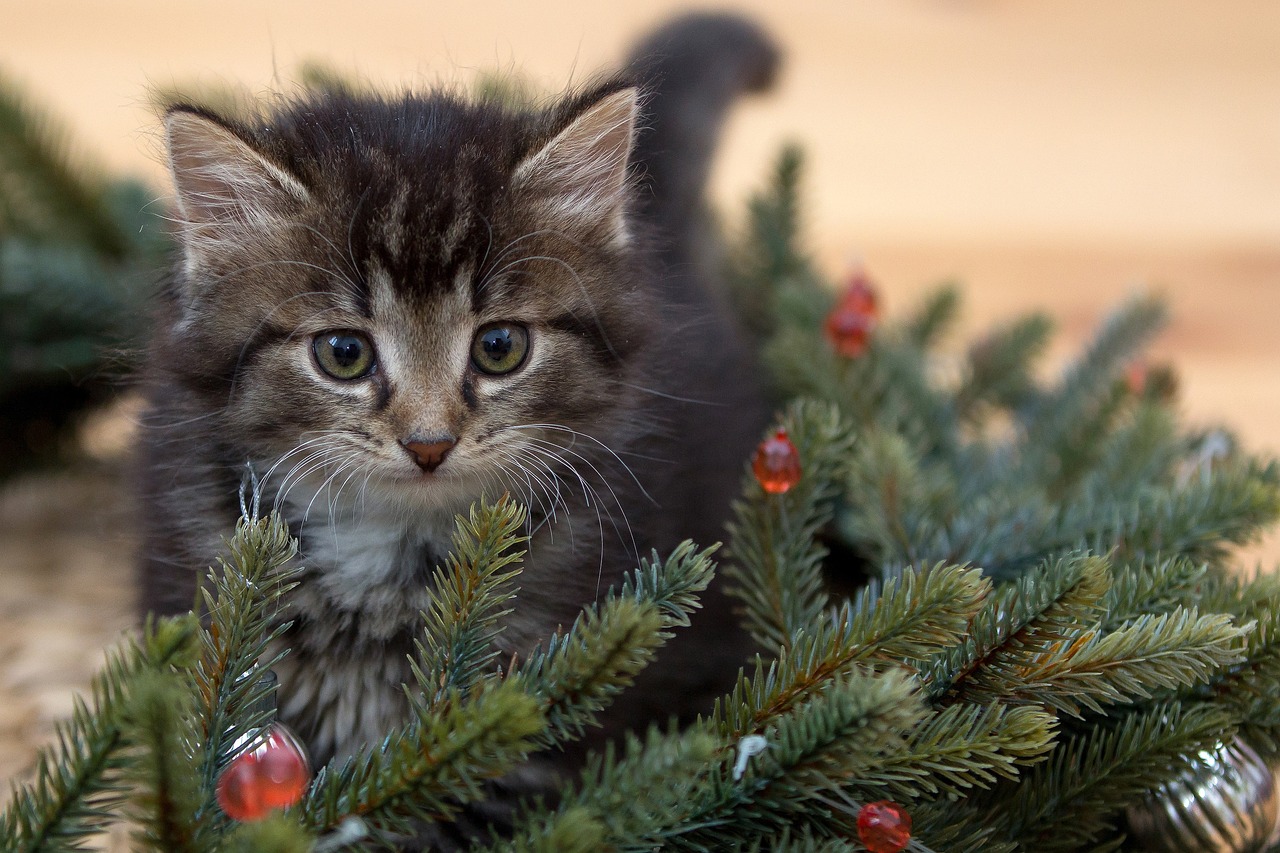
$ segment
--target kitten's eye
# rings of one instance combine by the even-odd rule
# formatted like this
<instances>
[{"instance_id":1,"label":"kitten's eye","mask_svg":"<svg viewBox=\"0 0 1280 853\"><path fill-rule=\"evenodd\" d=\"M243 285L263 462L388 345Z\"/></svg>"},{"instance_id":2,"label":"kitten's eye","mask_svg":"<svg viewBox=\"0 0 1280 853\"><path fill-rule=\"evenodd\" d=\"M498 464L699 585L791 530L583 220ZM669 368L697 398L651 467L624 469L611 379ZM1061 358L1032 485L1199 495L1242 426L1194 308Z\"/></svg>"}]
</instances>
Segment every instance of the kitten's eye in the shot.
<instances>
[{"instance_id":1,"label":"kitten's eye","mask_svg":"<svg viewBox=\"0 0 1280 853\"><path fill-rule=\"evenodd\" d=\"M473 364L482 372L493 375L498 375L512 372L522 364L528 352L529 346L529 336L525 327L511 323L494 323L485 326L480 329L474 339L471 352Z\"/></svg>"},{"instance_id":2,"label":"kitten's eye","mask_svg":"<svg viewBox=\"0 0 1280 853\"><path fill-rule=\"evenodd\" d=\"M373 369L375 365L373 346L368 337L361 333L352 331L332 331L319 334L313 339L313 349L317 362L323 371L332 377L341 380L354 380L368 375Z\"/></svg>"}]
</instances>

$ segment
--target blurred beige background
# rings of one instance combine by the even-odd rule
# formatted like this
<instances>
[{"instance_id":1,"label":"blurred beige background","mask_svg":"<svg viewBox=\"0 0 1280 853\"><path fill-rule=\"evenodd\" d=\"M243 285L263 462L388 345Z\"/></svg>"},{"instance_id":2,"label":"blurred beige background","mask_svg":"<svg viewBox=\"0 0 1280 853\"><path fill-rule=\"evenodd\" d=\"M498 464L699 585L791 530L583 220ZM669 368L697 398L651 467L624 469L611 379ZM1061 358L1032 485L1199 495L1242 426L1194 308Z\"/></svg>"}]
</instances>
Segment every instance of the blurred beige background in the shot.
<instances>
[{"instance_id":1,"label":"blurred beige background","mask_svg":"<svg viewBox=\"0 0 1280 853\"><path fill-rule=\"evenodd\" d=\"M767 23L787 50L787 70L776 93L735 112L715 178L715 196L730 217L764 177L783 141L799 141L808 153L805 213L814 250L833 275L858 258L881 284L890 314L945 277L965 282L967 331L1038 307L1052 313L1062 331L1054 359L1071 352L1108 309L1137 287L1155 288L1170 297L1175 319L1155 349L1180 369L1184 412L1194 423L1226 422L1255 450L1280 451L1280 92L1280 4L1270 0L1052 0L828 0L788 3L752 0L734 5ZM512 69L552 91L581 80L620 57L636 34L685 6L663 0L608 2L274 2L0 0L0 65L68 122L78 141L113 170L147 177L164 194L156 120L147 104L148 88L194 83L239 83L255 94L286 87L301 62L317 59L386 87L466 81L479 69ZM26 482L0 493L0 571L8 591L0 599L0 779L17 771L52 720L68 712L70 692L97 666L99 648L127 623L127 524L99 508L120 505L113 482L99 482L70 505L61 482ZM70 544L49 551L47 536L74 520ZM1245 556L1273 563L1280 549L1274 542ZM18 578L16 564L40 567Z\"/></svg>"}]
</instances>

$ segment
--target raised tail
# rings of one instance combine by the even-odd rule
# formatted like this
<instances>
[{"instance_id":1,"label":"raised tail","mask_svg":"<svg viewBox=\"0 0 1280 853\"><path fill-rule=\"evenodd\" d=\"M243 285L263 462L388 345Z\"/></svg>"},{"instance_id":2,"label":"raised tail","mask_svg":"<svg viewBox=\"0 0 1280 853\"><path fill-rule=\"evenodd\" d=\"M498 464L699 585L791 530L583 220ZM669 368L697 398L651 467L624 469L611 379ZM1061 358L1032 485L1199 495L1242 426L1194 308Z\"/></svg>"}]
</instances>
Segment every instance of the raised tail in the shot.
<instances>
[{"instance_id":1,"label":"raised tail","mask_svg":"<svg viewBox=\"0 0 1280 853\"><path fill-rule=\"evenodd\" d=\"M685 256L692 247L686 243L699 235L704 190L720 131L729 106L740 94L768 90L776 76L781 56L776 44L755 24L739 16L725 13L696 13L674 19L642 40L634 49L627 64L627 75L642 85L647 93L642 129L634 156L646 179L642 212L675 242L668 247Z\"/></svg>"}]
</instances>

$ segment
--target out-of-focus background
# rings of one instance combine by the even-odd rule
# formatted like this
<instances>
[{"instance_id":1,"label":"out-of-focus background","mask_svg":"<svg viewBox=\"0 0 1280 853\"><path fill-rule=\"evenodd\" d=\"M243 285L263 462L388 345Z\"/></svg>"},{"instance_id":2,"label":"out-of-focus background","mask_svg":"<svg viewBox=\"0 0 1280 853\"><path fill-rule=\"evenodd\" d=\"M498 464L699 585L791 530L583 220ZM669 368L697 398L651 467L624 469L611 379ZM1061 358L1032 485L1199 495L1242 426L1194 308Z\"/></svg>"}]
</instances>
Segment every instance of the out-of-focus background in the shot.
<instances>
[{"instance_id":1,"label":"out-of-focus background","mask_svg":"<svg viewBox=\"0 0 1280 853\"><path fill-rule=\"evenodd\" d=\"M1280 4L1267 0L1213 4L1191 0L955 0L744 0L733 5L767 24L787 50L786 71L773 95L742 106L732 118L714 180L715 198L731 225L749 191L762 182L783 142L797 141L807 152L804 213L814 252L832 276L860 262L879 284L890 315L945 278L964 282L967 333L1036 308L1049 312L1061 329L1051 361L1069 356L1111 307L1137 288L1155 289L1170 300L1174 321L1154 347L1180 374L1180 404L1190 422L1228 424L1255 451L1280 451L1280 69ZM251 95L287 89L301 64L316 60L385 88L463 82L494 68L523 75L545 90L556 91L609 67L646 28L687 7L664 0L548 3L298 0L294 2L121 0L97 3L0 0L0 68L67 125L77 146L115 175L140 177L159 199L167 194L149 91L175 86L240 84ZM130 523L121 452L129 440L127 404L80 431L89 445L70 472L17 477L0 487L0 780L20 772L101 661L101 650L130 624ZM1280 545L1273 540L1241 556L1243 563L1275 563Z\"/></svg>"}]
</instances>

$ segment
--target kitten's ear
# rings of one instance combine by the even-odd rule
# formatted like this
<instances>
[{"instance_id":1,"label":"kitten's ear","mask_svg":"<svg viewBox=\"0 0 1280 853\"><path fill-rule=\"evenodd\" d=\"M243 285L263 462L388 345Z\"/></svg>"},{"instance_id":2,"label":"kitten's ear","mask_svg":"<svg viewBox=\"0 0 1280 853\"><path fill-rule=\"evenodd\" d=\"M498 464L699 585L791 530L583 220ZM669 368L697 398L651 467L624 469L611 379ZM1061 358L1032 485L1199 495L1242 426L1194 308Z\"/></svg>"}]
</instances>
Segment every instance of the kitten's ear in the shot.
<instances>
[{"instance_id":1,"label":"kitten's ear","mask_svg":"<svg viewBox=\"0 0 1280 853\"><path fill-rule=\"evenodd\" d=\"M296 178L261 155L231 130L214 119L193 111L177 108L169 112L165 120L169 163L176 189L178 212L183 226L183 239L189 252L199 254L229 240L238 241L263 232L278 224L288 210L310 199L307 190Z\"/></svg>"},{"instance_id":2,"label":"kitten's ear","mask_svg":"<svg viewBox=\"0 0 1280 853\"><path fill-rule=\"evenodd\" d=\"M612 229L614 238L625 243L628 236L625 220L627 193L627 169L633 144L639 105L639 94L636 88L627 88L607 95L585 110L543 147L520 163L513 176L513 185L545 198L554 216L564 216L590 223L607 223Z\"/></svg>"}]
</instances>

